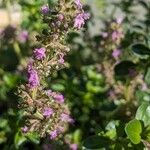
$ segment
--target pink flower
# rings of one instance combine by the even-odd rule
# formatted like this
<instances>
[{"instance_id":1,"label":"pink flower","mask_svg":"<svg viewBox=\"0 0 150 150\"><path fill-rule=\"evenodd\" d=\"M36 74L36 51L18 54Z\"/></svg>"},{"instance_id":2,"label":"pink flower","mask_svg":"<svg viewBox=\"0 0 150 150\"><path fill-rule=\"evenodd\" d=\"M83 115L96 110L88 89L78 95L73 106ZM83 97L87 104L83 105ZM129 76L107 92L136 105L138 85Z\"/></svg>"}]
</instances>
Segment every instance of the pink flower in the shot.
<instances>
[{"instance_id":1,"label":"pink flower","mask_svg":"<svg viewBox=\"0 0 150 150\"><path fill-rule=\"evenodd\" d=\"M83 6L82 5L80 1L81 0L76 0L73 2L77 5L78 9L82 9Z\"/></svg>"},{"instance_id":2,"label":"pink flower","mask_svg":"<svg viewBox=\"0 0 150 150\"><path fill-rule=\"evenodd\" d=\"M65 122L73 123L75 121L67 114L63 113L62 115L61 113L61 120Z\"/></svg>"},{"instance_id":3,"label":"pink flower","mask_svg":"<svg viewBox=\"0 0 150 150\"><path fill-rule=\"evenodd\" d=\"M48 117L50 117L53 113L53 109L49 108L44 108L43 115L43 116Z\"/></svg>"},{"instance_id":4,"label":"pink flower","mask_svg":"<svg viewBox=\"0 0 150 150\"><path fill-rule=\"evenodd\" d=\"M78 145L76 144L71 144L70 147L71 150L77 150L78 149Z\"/></svg>"},{"instance_id":5,"label":"pink flower","mask_svg":"<svg viewBox=\"0 0 150 150\"><path fill-rule=\"evenodd\" d=\"M60 134L64 132L64 128L60 126L60 128L59 126L57 130L58 132Z\"/></svg>"},{"instance_id":6,"label":"pink flower","mask_svg":"<svg viewBox=\"0 0 150 150\"><path fill-rule=\"evenodd\" d=\"M117 23L120 24L122 23L123 19L122 15L120 18L119 16L116 20Z\"/></svg>"},{"instance_id":7,"label":"pink flower","mask_svg":"<svg viewBox=\"0 0 150 150\"><path fill-rule=\"evenodd\" d=\"M64 96L62 94L54 92L51 90L47 90L46 93L47 95L53 97L55 100L56 101L59 103L64 103Z\"/></svg>"},{"instance_id":8,"label":"pink flower","mask_svg":"<svg viewBox=\"0 0 150 150\"><path fill-rule=\"evenodd\" d=\"M112 34L112 40L115 41L119 39L123 36L123 33L118 31L114 31Z\"/></svg>"},{"instance_id":9,"label":"pink flower","mask_svg":"<svg viewBox=\"0 0 150 150\"><path fill-rule=\"evenodd\" d=\"M28 68L28 81L29 87L33 88L38 86L39 84L39 78L36 70L33 68L32 63L29 63Z\"/></svg>"},{"instance_id":10,"label":"pink flower","mask_svg":"<svg viewBox=\"0 0 150 150\"><path fill-rule=\"evenodd\" d=\"M64 54L60 54L59 56L59 60L57 61L61 64L64 64Z\"/></svg>"},{"instance_id":11,"label":"pink flower","mask_svg":"<svg viewBox=\"0 0 150 150\"><path fill-rule=\"evenodd\" d=\"M103 38L104 38L108 37L108 33L106 32L102 32L101 34Z\"/></svg>"},{"instance_id":12,"label":"pink flower","mask_svg":"<svg viewBox=\"0 0 150 150\"><path fill-rule=\"evenodd\" d=\"M63 14L59 14L58 17L59 21L63 21L64 17L64 15Z\"/></svg>"},{"instance_id":13,"label":"pink flower","mask_svg":"<svg viewBox=\"0 0 150 150\"><path fill-rule=\"evenodd\" d=\"M50 135L50 139L55 139L58 135L57 130L53 130L55 131L51 131Z\"/></svg>"},{"instance_id":14,"label":"pink flower","mask_svg":"<svg viewBox=\"0 0 150 150\"><path fill-rule=\"evenodd\" d=\"M59 103L64 103L64 96L61 94L57 94L59 93L53 95L53 96L55 100Z\"/></svg>"},{"instance_id":15,"label":"pink flower","mask_svg":"<svg viewBox=\"0 0 150 150\"><path fill-rule=\"evenodd\" d=\"M41 7L41 13L46 14L48 14L50 10L49 11L49 6L47 5L45 5Z\"/></svg>"},{"instance_id":16,"label":"pink flower","mask_svg":"<svg viewBox=\"0 0 150 150\"><path fill-rule=\"evenodd\" d=\"M118 49L117 49L112 52L112 56L116 59L118 59L121 54L121 51Z\"/></svg>"},{"instance_id":17,"label":"pink flower","mask_svg":"<svg viewBox=\"0 0 150 150\"><path fill-rule=\"evenodd\" d=\"M45 52L46 50L46 49L42 47L43 48L36 48L33 53L34 53L34 55L37 60L41 60L45 58L46 56Z\"/></svg>"},{"instance_id":18,"label":"pink flower","mask_svg":"<svg viewBox=\"0 0 150 150\"><path fill-rule=\"evenodd\" d=\"M47 90L46 93L48 96L52 96L52 90Z\"/></svg>"},{"instance_id":19,"label":"pink flower","mask_svg":"<svg viewBox=\"0 0 150 150\"><path fill-rule=\"evenodd\" d=\"M26 133L28 131L28 127L26 126L25 126L21 128L22 132Z\"/></svg>"},{"instance_id":20,"label":"pink flower","mask_svg":"<svg viewBox=\"0 0 150 150\"><path fill-rule=\"evenodd\" d=\"M89 14L87 13L81 13L77 15L74 21L74 27L78 29L80 29L82 27L84 27L82 26L86 23L84 22L89 19Z\"/></svg>"},{"instance_id":21,"label":"pink flower","mask_svg":"<svg viewBox=\"0 0 150 150\"><path fill-rule=\"evenodd\" d=\"M27 41L29 36L28 37L28 33L25 29L24 31L20 32L17 38L19 42L24 43Z\"/></svg>"}]
</instances>

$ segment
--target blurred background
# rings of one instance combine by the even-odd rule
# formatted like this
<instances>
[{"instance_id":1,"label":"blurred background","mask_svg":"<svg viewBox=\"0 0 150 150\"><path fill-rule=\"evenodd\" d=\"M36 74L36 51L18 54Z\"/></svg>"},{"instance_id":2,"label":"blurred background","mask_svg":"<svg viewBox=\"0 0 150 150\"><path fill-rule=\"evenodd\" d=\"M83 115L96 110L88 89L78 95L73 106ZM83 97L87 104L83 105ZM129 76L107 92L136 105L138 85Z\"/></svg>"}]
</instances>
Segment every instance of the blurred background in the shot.
<instances>
[{"instance_id":1,"label":"blurred background","mask_svg":"<svg viewBox=\"0 0 150 150\"><path fill-rule=\"evenodd\" d=\"M57 91L64 93L72 115L75 120L74 124L70 126L64 138L67 146L69 142L69 146L63 148L61 142L51 142L47 139L39 139L32 134L27 140L19 131L19 121L21 118L18 107L17 86L26 81L26 68L28 60L32 54L32 50L36 43L35 35L41 33L43 26L39 10L42 5L53 0L0 0L0 150L13 150L17 149L26 150L31 149L42 150L55 149L53 150L69 149L76 150L74 148L81 149L83 140L92 135L112 129L112 126L118 122L122 122L122 126L133 117L138 106L140 105L141 101L150 101L150 93L149 89L150 79L148 78L150 75L150 71L147 73L148 68L144 66L146 59L139 59L139 57L133 56L130 47L134 43L140 42L150 46L150 31L149 27L150 21L150 13L149 0L83 0L85 10L90 13L90 19L85 25L83 30L79 32L73 32L68 35L67 41L71 49L71 51L66 59L69 64L68 68L62 70L53 76L52 80L48 79L49 87ZM120 68L124 70L126 69L127 65L122 65L115 73L113 66L115 66L117 62L126 61L133 63L139 64L135 71L136 75L129 76L122 80L116 81L114 75ZM106 40L108 35L105 34L111 32L112 23L118 23L119 25L119 30L123 31L123 39L113 46L111 42ZM111 54L115 48L121 49L121 56L114 59ZM119 23L117 21L118 17L124 19ZM113 130L108 136L115 136ZM127 79L130 81L131 86L124 86L128 84ZM124 134L120 136L124 137ZM105 56L107 53L108 57ZM127 95L130 91L131 93ZM122 148L117 149L121 150Z\"/></svg>"}]
</instances>

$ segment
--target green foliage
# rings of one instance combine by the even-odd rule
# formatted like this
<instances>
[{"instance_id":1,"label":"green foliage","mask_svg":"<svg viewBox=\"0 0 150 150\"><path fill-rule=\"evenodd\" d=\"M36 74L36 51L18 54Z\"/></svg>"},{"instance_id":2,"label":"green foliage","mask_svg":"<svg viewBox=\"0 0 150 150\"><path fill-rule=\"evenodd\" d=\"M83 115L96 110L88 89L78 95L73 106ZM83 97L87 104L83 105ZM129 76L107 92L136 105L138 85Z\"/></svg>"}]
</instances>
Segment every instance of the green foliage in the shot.
<instances>
[{"instance_id":1,"label":"green foliage","mask_svg":"<svg viewBox=\"0 0 150 150\"><path fill-rule=\"evenodd\" d=\"M40 138L38 134L36 133L28 133L27 135L26 133L26 138L27 138L32 142L36 144L39 144L40 142Z\"/></svg>"},{"instance_id":2,"label":"green foliage","mask_svg":"<svg viewBox=\"0 0 150 150\"><path fill-rule=\"evenodd\" d=\"M136 113L136 114L135 118L139 120L143 121L144 125L146 126L150 125L150 105L147 103L143 103L138 109Z\"/></svg>"},{"instance_id":3,"label":"green foliage","mask_svg":"<svg viewBox=\"0 0 150 150\"><path fill-rule=\"evenodd\" d=\"M141 142L141 138L140 134L142 133L142 128L141 124L139 120L134 119L134 120L131 121L126 125L125 130L127 135L131 141L131 142L135 144L139 144Z\"/></svg>"},{"instance_id":4,"label":"green foliage","mask_svg":"<svg viewBox=\"0 0 150 150\"><path fill-rule=\"evenodd\" d=\"M108 138L101 136L92 136L88 138L84 141L83 145L83 149L86 150L97 150L101 148L106 147L106 149L108 145L111 144L110 140Z\"/></svg>"},{"instance_id":5,"label":"green foliage","mask_svg":"<svg viewBox=\"0 0 150 150\"><path fill-rule=\"evenodd\" d=\"M22 134L21 132L17 132L15 136L15 141L14 141L16 149L18 149L26 140L26 139Z\"/></svg>"},{"instance_id":6,"label":"green foliage","mask_svg":"<svg viewBox=\"0 0 150 150\"><path fill-rule=\"evenodd\" d=\"M88 149L93 150L103 148L115 149L119 147L119 148L123 148L127 149L131 148L137 148L139 149L143 147L147 139L149 141L150 130L149 129L150 125L149 118L149 109L150 105L147 103L143 103L138 109L136 113L135 119L132 120L125 124L118 121L113 121L109 122L107 126L105 128L105 133L104 130L99 132L98 135L87 138L83 143L83 149ZM123 131L124 129L125 133ZM143 125L144 123L144 127Z\"/></svg>"},{"instance_id":7,"label":"green foliage","mask_svg":"<svg viewBox=\"0 0 150 150\"><path fill-rule=\"evenodd\" d=\"M131 46L133 47L132 48L133 52L139 55L150 55L150 49L144 45L142 44L135 44Z\"/></svg>"},{"instance_id":8,"label":"green foliage","mask_svg":"<svg viewBox=\"0 0 150 150\"><path fill-rule=\"evenodd\" d=\"M72 117L74 118L75 122L68 130L64 136L65 142L60 141L54 142L50 141L49 137L41 140L37 134L22 134L20 129L24 124L21 120L23 116L22 112L18 113L19 100L16 94L18 92L16 87L22 82L26 81L26 63L32 52L31 49L38 45L34 39L35 33L40 31L46 26L42 24L40 10L40 6L48 2L52 5L56 1L48 0L9 0L13 7L15 2L21 6L22 20L21 25L17 26L15 30L10 30L10 28L6 27L9 36L5 39L0 33L0 146L2 150L29 149L44 149L45 144L50 149L64 150L69 149L69 145L76 143L80 149L91 150L97 149L122 150L136 150L149 149L150 137L150 75L149 61L150 49L150 30L149 25L150 11L150 3L145 0L120 0L115 2L103 0L93 0L92 2L88 0L84 0L85 4L89 4L85 8L91 15L90 21L85 26L82 32L74 32L69 35L68 41L72 51L66 59L69 69L65 69L54 76L49 78L47 82L49 88L63 93L70 108ZM124 37L118 48L121 49L121 55L118 61L114 59L110 51L114 46L112 43L108 49L103 47L100 44L103 39L101 35L102 32L108 32L108 27L121 13L124 17L122 25L124 33ZM17 34L23 30L29 31L29 40L24 43L20 43L17 39ZM1 7L8 9L6 1L3 1ZM135 70L135 76L130 75L130 70ZM145 83L146 87L143 88L141 83ZM110 66L105 66L108 62ZM135 8L139 9L136 12ZM105 65L102 64L105 60ZM112 74L111 70L115 71Z\"/></svg>"},{"instance_id":9,"label":"green foliage","mask_svg":"<svg viewBox=\"0 0 150 150\"><path fill-rule=\"evenodd\" d=\"M134 51L134 55L135 53L138 57L143 58L148 58L150 54L150 49L144 45L142 44L134 44L133 46L132 44L132 48L131 46L133 53Z\"/></svg>"},{"instance_id":10,"label":"green foliage","mask_svg":"<svg viewBox=\"0 0 150 150\"><path fill-rule=\"evenodd\" d=\"M150 68L148 68L148 69L145 76L145 81L149 86L150 84Z\"/></svg>"}]
</instances>

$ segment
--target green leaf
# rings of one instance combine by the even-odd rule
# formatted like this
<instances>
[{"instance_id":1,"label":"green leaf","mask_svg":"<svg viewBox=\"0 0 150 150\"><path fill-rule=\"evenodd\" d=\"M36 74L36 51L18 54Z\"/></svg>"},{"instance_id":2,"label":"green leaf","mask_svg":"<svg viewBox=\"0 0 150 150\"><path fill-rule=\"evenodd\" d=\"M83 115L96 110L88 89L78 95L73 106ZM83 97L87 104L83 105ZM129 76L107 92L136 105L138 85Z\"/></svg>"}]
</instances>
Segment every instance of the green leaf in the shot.
<instances>
[{"instance_id":1,"label":"green leaf","mask_svg":"<svg viewBox=\"0 0 150 150\"><path fill-rule=\"evenodd\" d=\"M39 144L40 140L40 138L38 134L36 133L27 133L26 136L29 140L36 144Z\"/></svg>"},{"instance_id":2,"label":"green leaf","mask_svg":"<svg viewBox=\"0 0 150 150\"><path fill-rule=\"evenodd\" d=\"M112 121L110 122L109 122L105 128L107 131L105 134L105 136L109 137L111 139L115 138L117 135L116 128L119 124L119 121Z\"/></svg>"},{"instance_id":3,"label":"green leaf","mask_svg":"<svg viewBox=\"0 0 150 150\"><path fill-rule=\"evenodd\" d=\"M104 78L102 74L96 72L96 71L89 69L87 70L87 74L89 78L90 79L95 81L99 81L99 83L103 83L104 82Z\"/></svg>"},{"instance_id":4,"label":"green leaf","mask_svg":"<svg viewBox=\"0 0 150 150\"><path fill-rule=\"evenodd\" d=\"M145 126L146 126L150 125L150 105L147 103L143 103L138 109L136 113L136 117L134 117L138 120L139 120L143 121Z\"/></svg>"},{"instance_id":5,"label":"green leaf","mask_svg":"<svg viewBox=\"0 0 150 150\"><path fill-rule=\"evenodd\" d=\"M1 144L7 141L7 137L5 132L4 131L0 131L0 144Z\"/></svg>"},{"instance_id":6,"label":"green leaf","mask_svg":"<svg viewBox=\"0 0 150 150\"><path fill-rule=\"evenodd\" d=\"M8 124L8 120L4 119L1 118L0 121L0 128L6 128Z\"/></svg>"},{"instance_id":7,"label":"green leaf","mask_svg":"<svg viewBox=\"0 0 150 150\"><path fill-rule=\"evenodd\" d=\"M145 81L149 86L150 84L150 69L149 67L145 76Z\"/></svg>"},{"instance_id":8,"label":"green leaf","mask_svg":"<svg viewBox=\"0 0 150 150\"><path fill-rule=\"evenodd\" d=\"M14 141L16 149L20 148L18 147L20 146L27 140L22 134L20 131L16 133L15 138L15 143Z\"/></svg>"},{"instance_id":9,"label":"green leaf","mask_svg":"<svg viewBox=\"0 0 150 150\"><path fill-rule=\"evenodd\" d=\"M60 91L60 92L65 90L65 88L63 84L56 83L51 86L51 87L53 90Z\"/></svg>"},{"instance_id":10,"label":"green leaf","mask_svg":"<svg viewBox=\"0 0 150 150\"><path fill-rule=\"evenodd\" d=\"M146 46L143 44L134 44L134 46L133 44L131 48L133 52L133 53L137 55L142 58L144 56L148 55L149 57L150 53L150 49Z\"/></svg>"},{"instance_id":11,"label":"green leaf","mask_svg":"<svg viewBox=\"0 0 150 150\"><path fill-rule=\"evenodd\" d=\"M109 146L110 144L111 146L111 140L106 137L102 136L90 136L92 137L88 137L83 143L83 149L88 150L96 150L101 148L105 148Z\"/></svg>"},{"instance_id":12,"label":"green leaf","mask_svg":"<svg viewBox=\"0 0 150 150\"><path fill-rule=\"evenodd\" d=\"M101 87L100 85L94 85L94 82L90 81L88 81L86 85L87 90L92 93L103 93L107 91L108 90L108 86Z\"/></svg>"},{"instance_id":13,"label":"green leaf","mask_svg":"<svg viewBox=\"0 0 150 150\"><path fill-rule=\"evenodd\" d=\"M131 121L126 125L125 130L126 133L128 137L131 141L131 142L135 144L139 144L141 141L141 136L140 135L142 131L142 127L140 121L135 119Z\"/></svg>"},{"instance_id":14,"label":"green leaf","mask_svg":"<svg viewBox=\"0 0 150 150\"><path fill-rule=\"evenodd\" d=\"M4 82L5 80L6 85L7 85L11 88L15 87L17 83L19 80L19 76L8 73L7 75L6 73L3 77Z\"/></svg>"},{"instance_id":15,"label":"green leaf","mask_svg":"<svg viewBox=\"0 0 150 150\"><path fill-rule=\"evenodd\" d=\"M81 141L82 135L82 131L79 129L78 129L74 132L73 137L73 142L76 143L80 143Z\"/></svg>"}]
</instances>

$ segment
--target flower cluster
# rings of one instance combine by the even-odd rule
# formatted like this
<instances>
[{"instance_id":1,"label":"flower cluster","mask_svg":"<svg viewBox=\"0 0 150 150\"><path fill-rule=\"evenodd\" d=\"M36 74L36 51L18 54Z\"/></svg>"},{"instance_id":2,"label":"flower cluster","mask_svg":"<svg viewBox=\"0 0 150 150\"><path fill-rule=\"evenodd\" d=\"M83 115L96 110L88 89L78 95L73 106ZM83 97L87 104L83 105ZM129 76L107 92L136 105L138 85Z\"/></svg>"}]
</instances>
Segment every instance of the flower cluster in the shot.
<instances>
[{"instance_id":1,"label":"flower cluster","mask_svg":"<svg viewBox=\"0 0 150 150\"><path fill-rule=\"evenodd\" d=\"M73 3L75 3L77 8L79 11L79 12L75 18L74 21L74 27L78 29L81 29L85 23L85 21L89 19L90 16L89 13L85 13L82 8L83 8L82 4L81 4L80 0L75 0L75 2Z\"/></svg>"},{"instance_id":2,"label":"flower cluster","mask_svg":"<svg viewBox=\"0 0 150 150\"><path fill-rule=\"evenodd\" d=\"M108 31L106 32L102 32L101 37L102 35L103 40L101 42L101 46L105 49L109 50L107 54L111 52L111 56L116 60L118 60L121 54L120 45L121 42L124 37L122 26L122 23L123 19L124 18L120 17L118 18L108 26Z\"/></svg>"},{"instance_id":3,"label":"flower cluster","mask_svg":"<svg viewBox=\"0 0 150 150\"><path fill-rule=\"evenodd\" d=\"M28 84L30 88L33 88L38 86L39 84L39 79L37 71L33 68L33 64L31 61L28 65Z\"/></svg>"},{"instance_id":4,"label":"flower cluster","mask_svg":"<svg viewBox=\"0 0 150 150\"><path fill-rule=\"evenodd\" d=\"M67 128L67 123L72 123L75 121L70 117L70 113L68 107L64 102L65 100L63 95L59 92L50 90L45 83L46 78L66 66L65 61L65 56L69 50L65 40L68 33L70 31L73 29L80 29L85 24L85 20L89 18L88 14L84 12L83 7L79 0L75 0L75 1L71 3L65 0L58 0L57 4L52 8L47 5L42 6L41 12L43 19L43 23L47 23L48 27L43 29L42 34L36 36L38 42L39 42L38 46L33 51L33 56L28 66L27 72L28 74L28 84L23 85L19 88L19 92L21 99L19 106L24 110L25 123L23 128L22 126L22 132L26 134L26 133L31 132L36 132L42 137L49 136L51 140L56 138L60 136Z\"/></svg>"},{"instance_id":5,"label":"flower cluster","mask_svg":"<svg viewBox=\"0 0 150 150\"><path fill-rule=\"evenodd\" d=\"M128 83L126 86L124 83L117 80L116 81L115 74L115 66L122 62L122 57L120 57L124 54L121 48L122 41L124 37L122 23L124 18L120 17L115 20L116 21L111 22L109 26L107 26L107 28L105 32L102 32L101 36L102 38L100 45L103 50L102 51L102 52L105 51L103 55L104 55L103 60L101 60L100 66L101 70L100 70L104 75L106 78L106 83L108 86L109 87L108 94L109 99L114 100L122 99L128 101L130 98L130 100L135 99L135 89L139 87L142 87L143 90L147 89L146 85L145 85L143 80L140 76L142 75L136 71L134 67L134 69L130 68L128 70ZM122 69L126 69L128 68L124 68Z\"/></svg>"}]
</instances>

